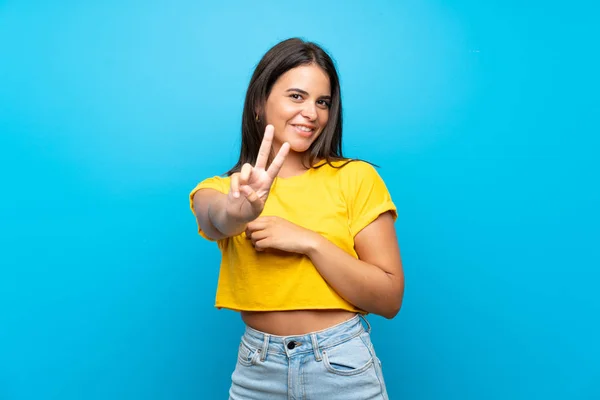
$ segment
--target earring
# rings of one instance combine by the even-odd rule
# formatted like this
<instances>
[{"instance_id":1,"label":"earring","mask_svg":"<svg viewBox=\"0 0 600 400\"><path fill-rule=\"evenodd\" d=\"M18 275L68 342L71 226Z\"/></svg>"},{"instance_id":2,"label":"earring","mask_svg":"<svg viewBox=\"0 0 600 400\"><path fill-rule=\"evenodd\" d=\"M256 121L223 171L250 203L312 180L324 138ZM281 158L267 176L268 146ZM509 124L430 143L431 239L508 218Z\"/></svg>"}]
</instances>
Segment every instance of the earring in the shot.
<instances>
[{"instance_id":1,"label":"earring","mask_svg":"<svg viewBox=\"0 0 600 400\"><path fill-rule=\"evenodd\" d=\"M257 123L260 122L260 119L258 114L256 114L255 120Z\"/></svg>"}]
</instances>

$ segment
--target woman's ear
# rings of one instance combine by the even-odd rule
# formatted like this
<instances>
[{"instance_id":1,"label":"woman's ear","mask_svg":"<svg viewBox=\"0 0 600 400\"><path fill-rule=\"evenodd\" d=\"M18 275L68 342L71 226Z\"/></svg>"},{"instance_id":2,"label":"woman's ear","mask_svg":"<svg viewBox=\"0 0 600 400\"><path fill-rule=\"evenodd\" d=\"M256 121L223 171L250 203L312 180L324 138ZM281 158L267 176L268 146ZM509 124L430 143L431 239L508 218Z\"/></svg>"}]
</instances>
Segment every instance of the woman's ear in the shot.
<instances>
[{"instance_id":1,"label":"woman's ear","mask_svg":"<svg viewBox=\"0 0 600 400\"><path fill-rule=\"evenodd\" d=\"M261 108L257 108L256 107L254 116L255 122L259 123L264 119L262 114L262 110Z\"/></svg>"}]
</instances>

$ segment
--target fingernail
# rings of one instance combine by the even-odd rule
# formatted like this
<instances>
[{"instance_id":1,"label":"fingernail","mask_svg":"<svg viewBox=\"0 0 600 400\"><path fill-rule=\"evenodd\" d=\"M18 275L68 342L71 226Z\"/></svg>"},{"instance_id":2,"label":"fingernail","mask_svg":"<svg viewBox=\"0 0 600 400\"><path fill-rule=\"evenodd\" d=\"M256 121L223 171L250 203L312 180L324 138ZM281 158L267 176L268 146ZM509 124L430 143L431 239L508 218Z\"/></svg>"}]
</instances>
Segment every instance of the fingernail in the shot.
<instances>
[{"instance_id":1,"label":"fingernail","mask_svg":"<svg viewBox=\"0 0 600 400\"><path fill-rule=\"evenodd\" d=\"M239 191L238 193L237 191L233 193L234 198L238 198L239 196Z\"/></svg>"}]
</instances>

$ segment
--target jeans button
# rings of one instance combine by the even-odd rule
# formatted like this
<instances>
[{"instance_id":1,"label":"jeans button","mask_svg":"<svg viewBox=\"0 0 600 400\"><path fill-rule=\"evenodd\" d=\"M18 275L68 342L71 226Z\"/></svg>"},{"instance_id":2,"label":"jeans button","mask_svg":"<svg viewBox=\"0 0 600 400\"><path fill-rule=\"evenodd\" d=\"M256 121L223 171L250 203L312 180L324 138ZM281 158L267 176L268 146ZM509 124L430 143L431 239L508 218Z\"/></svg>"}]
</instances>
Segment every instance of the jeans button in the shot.
<instances>
[{"instance_id":1,"label":"jeans button","mask_svg":"<svg viewBox=\"0 0 600 400\"><path fill-rule=\"evenodd\" d=\"M290 342L287 344L287 348L291 350L294 349L296 345L295 342Z\"/></svg>"}]
</instances>

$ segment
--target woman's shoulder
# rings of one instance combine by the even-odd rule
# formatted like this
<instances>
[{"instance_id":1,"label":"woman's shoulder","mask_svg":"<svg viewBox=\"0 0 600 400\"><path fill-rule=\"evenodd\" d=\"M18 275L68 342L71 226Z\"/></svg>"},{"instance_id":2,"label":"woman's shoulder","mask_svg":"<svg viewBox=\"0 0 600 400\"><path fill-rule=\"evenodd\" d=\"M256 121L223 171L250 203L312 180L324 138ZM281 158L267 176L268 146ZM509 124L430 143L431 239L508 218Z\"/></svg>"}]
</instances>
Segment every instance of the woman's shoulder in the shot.
<instances>
[{"instance_id":1,"label":"woman's shoulder","mask_svg":"<svg viewBox=\"0 0 600 400\"><path fill-rule=\"evenodd\" d=\"M222 175L215 175L213 176L209 176L203 179L200 183L218 183L225 184L229 182L230 180L230 176Z\"/></svg>"},{"instance_id":2,"label":"woman's shoulder","mask_svg":"<svg viewBox=\"0 0 600 400\"><path fill-rule=\"evenodd\" d=\"M210 176L205 178L198 183L193 190L193 192L197 191L204 188L208 188L217 190L221 192L226 193L229 187L230 183L230 176L222 175L216 175Z\"/></svg>"},{"instance_id":3,"label":"woman's shoulder","mask_svg":"<svg viewBox=\"0 0 600 400\"><path fill-rule=\"evenodd\" d=\"M353 177L372 174L372 173L376 172L374 165L367 161L359 159L348 158L346 159L341 159L331 160L328 162L324 160L317 163L316 168L320 168L332 174L344 177Z\"/></svg>"}]
</instances>

